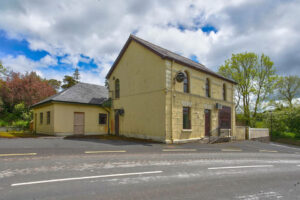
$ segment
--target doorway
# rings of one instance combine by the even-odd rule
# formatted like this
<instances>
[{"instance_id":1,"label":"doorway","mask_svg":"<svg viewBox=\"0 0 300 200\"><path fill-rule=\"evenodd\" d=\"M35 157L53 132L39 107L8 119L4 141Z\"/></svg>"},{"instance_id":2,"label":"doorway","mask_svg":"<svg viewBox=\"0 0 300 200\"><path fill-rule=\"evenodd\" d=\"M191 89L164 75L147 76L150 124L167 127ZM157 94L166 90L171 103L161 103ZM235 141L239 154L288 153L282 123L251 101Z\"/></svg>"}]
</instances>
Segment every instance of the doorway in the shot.
<instances>
[{"instance_id":1,"label":"doorway","mask_svg":"<svg viewBox=\"0 0 300 200\"><path fill-rule=\"evenodd\" d=\"M205 111L205 136L208 137L210 136L211 126L211 110L205 109L204 113Z\"/></svg>"},{"instance_id":2,"label":"doorway","mask_svg":"<svg viewBox=\"0 0 300 200\"><path fill-rule=\"evenodd\" d=\"M74 134L77 135L84 135L84 128L85 128L84 124L85 120L85 116L83 112L75 112L74 115Z\"/></svg>"},{"instance_id":3,"label":"doorway","mask_svg":"<svg viewBox=\"0 0 300 200\"><path fill-rule=\"evenodd\" d=\"M115 135L118 136L119 136L119 114L118 110L115 110Z\"/></svg>"}]
</instances>

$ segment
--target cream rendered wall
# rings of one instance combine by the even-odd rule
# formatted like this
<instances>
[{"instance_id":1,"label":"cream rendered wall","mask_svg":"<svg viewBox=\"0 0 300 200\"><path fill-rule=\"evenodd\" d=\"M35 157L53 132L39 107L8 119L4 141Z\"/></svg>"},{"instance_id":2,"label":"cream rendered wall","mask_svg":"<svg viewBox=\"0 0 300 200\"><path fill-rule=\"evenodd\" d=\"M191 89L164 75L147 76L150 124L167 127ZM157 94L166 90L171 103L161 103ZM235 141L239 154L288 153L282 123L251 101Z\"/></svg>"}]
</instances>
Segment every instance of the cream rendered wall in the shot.
<instances>
[{"instance_id":1,"label":"cream rendered wall","mask_svg":"<svg viewBox=\"0 0 300 200\"><path fill-rule=\"evenodd\" d=\"M117 66L114 70L109 79L110 95L113 100L113 105L111 115L112 127L114 123L114 109L119 109L123 108L125 112L124 116L120 116L120 135L125 135L125 136L151 139L165 142L165 73L164 60L160 57L134 41L131 42L120 60ZM115 89L115 79L120 79L120 99L115 99L113 94ZM112 133L114 133L114 126L112 129Z\"/></svg>"},{"instance_id":2,"label":"cream rendered wall","mask_svg":"<svg viewBox=\"0 0 300 200\"><path fill-rule=\"evenodd\" d=\"M84 112L85 114L85 135L102 134L107 134L107 125L100 125L98 122L99 117L99 113L102 113L107 114L107 112L102 108L98 106L90 105L78 104L58 103L54 103L54 131L55 135L72 135L73 133L74 117L74 112Z\"/></svg>"},{"instance_id":3,"label":"cream rendered wall","mask_svg":"<svg viewBox=\"0 0 300 200\"><path fill-rule=\"evenodd\" d=\"M218 111L215 107L217 103L231 107L232 118L231 121L233 135L235 130L235 112L233 100L234 88L233 84L205 73L198 71L171 61L166 61L165 63L168 76L166 76L166 82L170 82L166 86L168 92L166 96L166 133L168 142L176 142L200 139L205 136L204 109L211 109L211 130L215 130L218 126ZM183 93L183 83L174 82L173 79L178 71L185 71L189 74L190 86L190 93ZM183 130L182 117L182 106L187 106L191 107L191 130ZM205 84L206 78L209 78L211 90L211 98L207 98L205 94ZM227 98L224 102L222 94L223 84L224 82L226 85Z\"/></svg>"},{"instance_id":4,"label":"cream rendered wall","mask_svg":"<svg viewBox=\"0 0 300 200\"><path fill-rule=\"evenodd\" d=\"M48 104L38 107L34 108L33 110L34 122L34 126L33 126L36 133L41 134L53 135L54 125L54 109L53 104ZM50 111L50 124L47 124L47 112ZM43 122L44 123L40 124L40 115L41 111L43 114ZM36 120L35 118L35 113L37 118ZM35 123L36 121L36 125ZM35 128L36 126L36 130Z\"/></svg>"}]
</instances>

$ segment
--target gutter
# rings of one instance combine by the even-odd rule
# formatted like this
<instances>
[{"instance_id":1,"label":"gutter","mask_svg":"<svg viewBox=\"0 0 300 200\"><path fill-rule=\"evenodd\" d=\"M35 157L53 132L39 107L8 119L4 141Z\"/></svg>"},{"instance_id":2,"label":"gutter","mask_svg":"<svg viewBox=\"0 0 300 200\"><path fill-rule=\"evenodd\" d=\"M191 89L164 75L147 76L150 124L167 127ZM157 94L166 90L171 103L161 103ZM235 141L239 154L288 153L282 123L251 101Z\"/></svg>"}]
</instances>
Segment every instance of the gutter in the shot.
<instances>
[{"instance_id":1,"label":"gutter","mask_svg":"<svg viewBox=\"0 0 300 200\"><path fill-rule=\"evenodd\" d=\"M110 134L110 122L109 124L110 120L110 110L106 109L104 106L100 105L100 107L104 109L107 113L108 117L107 115L107 125L108 127L107 134Z\"/></svg>"}]
</instances>

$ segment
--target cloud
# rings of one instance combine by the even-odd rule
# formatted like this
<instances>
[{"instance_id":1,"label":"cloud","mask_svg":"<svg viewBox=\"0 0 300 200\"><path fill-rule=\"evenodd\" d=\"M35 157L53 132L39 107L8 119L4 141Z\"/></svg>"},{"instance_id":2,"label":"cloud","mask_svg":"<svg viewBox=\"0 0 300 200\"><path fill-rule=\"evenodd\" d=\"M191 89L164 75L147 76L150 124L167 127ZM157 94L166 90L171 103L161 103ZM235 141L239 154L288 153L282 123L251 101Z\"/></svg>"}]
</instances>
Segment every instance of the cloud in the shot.
<instances>
[{"instance_id":1,"label":"cloud","mask_svg":"<svg viewBox=\"0 0 300 200\"><path fill-rule=\"evenodd\" d=\"M274 62L280 74L300 74L300 47L300 22L296 19L300 18L300 2L296 0L268 0L264 1L256 0L218 0L214 1L178 0L161 1L157 0L93 0L79 1L75 0L53 1L25 0L0 1L0 29L4 30L10 38L28 41L30 50L43 50L49 53L48 57L39 61L33 61L21 55L17 56L7 56L2 62L16 70L38 70L42 67L41 73L46 70L47 61L51 66L57 57L62 57L61 63L69 65L72 69L78 65L79 60L88 63L92 58L98 69L89 70L82 69L82 76L89 82L103 83L105 75L127 39L130 33L134 32L138 36L188 57L193 56L208 67L215 70L234 53L252 51L269 55ZM206 32L204 27L211 27L212 31Z\"/></svg>"},{"instance_id":2,"label":"cloud","mask_svg":"<svg viewBox=\"0 0 300 200\"><path fill-rule=\"evenodd\" d=\"M34 61L30 59L23 55L18 55L20 56L12 57L14 56L9 56L2 58L3 63L5 63L5 66L15 71L24 73L25 72L34 71L38 69L36 68L46 68L50 66L57 65L57 59L52 57L48 55L45 56L38 61Z\"/></svg>"}]
</instances>

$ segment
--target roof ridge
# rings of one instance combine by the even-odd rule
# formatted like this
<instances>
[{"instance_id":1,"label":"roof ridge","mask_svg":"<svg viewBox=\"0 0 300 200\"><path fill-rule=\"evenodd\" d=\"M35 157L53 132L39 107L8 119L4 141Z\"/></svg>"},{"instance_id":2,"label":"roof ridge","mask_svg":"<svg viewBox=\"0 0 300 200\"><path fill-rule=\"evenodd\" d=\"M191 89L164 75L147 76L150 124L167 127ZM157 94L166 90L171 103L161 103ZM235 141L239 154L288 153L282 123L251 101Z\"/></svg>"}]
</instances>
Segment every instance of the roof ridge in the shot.
<instances>
[{"instance_id":1,"label":"roof ridge","mask_svg":"<svg viewBox=\"0 0 300 200\"><path fill-rule=\"evenodd\" d=\"M200 63L194 61L189 58L183 56L164 48L145 40L138 37L132 34L130 34L130 35L124 46L122 47L121 51L110 69L105 78L109 78L115 67L116 67L124 53L128 47L131 41L133 40L144 47L151 51L159 56L164 59L168 59L173 60L178 63L187 67L193 68L194 69L211 75L224 80L230 82L234 84L238 84L235 81L225 77L212 70L208 68L204 65Z\"/></svg>"},{"instance_id":2,"label":"roof ridge","mask_svg":"<svg viewBox=\"0 0 300 200\"><path fill-rule=\"evenodd\" d=\"M201 63L196 62L187 57L186 57L175 52L167 49L156 44L150 42L134 35L132 34L130 34L130 37L134 38L132 39L137 39L142 41L145 42L146 42L157 47L169 52L177 55L181 57L189 60L190 61L194 62L196 64L202 65L201 66L206 68L206 69L210 70L210 69L206 67L206 66Z\"/></svg>"}]
</instances>

